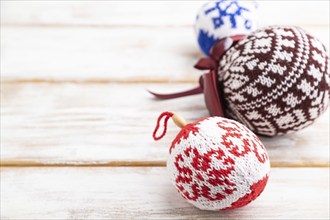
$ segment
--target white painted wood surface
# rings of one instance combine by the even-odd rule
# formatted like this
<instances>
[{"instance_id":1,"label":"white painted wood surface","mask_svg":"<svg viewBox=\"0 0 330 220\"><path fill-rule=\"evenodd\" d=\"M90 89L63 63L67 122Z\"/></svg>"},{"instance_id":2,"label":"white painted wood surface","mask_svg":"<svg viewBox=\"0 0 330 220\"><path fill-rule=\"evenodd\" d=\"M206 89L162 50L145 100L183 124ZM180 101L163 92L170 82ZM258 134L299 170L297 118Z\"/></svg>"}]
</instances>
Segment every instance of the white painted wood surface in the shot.
<instances>
[{"instance_id":1,"label":"white painted wood surface","mask_svg":"<svg viewBox=\"0 0 330 220\"><path fill-rule=\"evenodd\" d=\"M194 69L193 65L202 55L198 48L195 35L192 27L197 9L202 5L204 1L141 1L95 1L3 1L1 9L1 19L2 25L1 40L1 71L3 80L87 80L124 81L196 81L201 72ZM259 1L261 26L272 25L292 25L301 26L318 38L329 48L329 1Z\"/></svg>"},{"instance_id":2,"label":"white painted wood surface","mask_svg":"<svg viewBox=\"0 0 330 220\"><path fill-rule=\"evenodd\" d=\"M2 23L8 25L68 25L97 26L184 26L191 26L194 22L197 11L203 5L205 1L168 1L164 0L160 1L120 1L115 1L2 1ZM326 27L329 23L329 1L323 0L315 0L311 1L299 0L287 0L283 1L265 0L254 1L259 5L259 14L262 26L278 24L295 25L303 26L306 25L321 25Z\"/></svg>"},{"instance_id":3,"label":"white painted wood surface","mask_svg":"<svg viewBox=\"0 0 330 220\"><path fill-rule=\"evenodd\" d=\"M26 27L22 28L12 27L5 27L2 32L2 73L4 79L40 79L71 80L86 80L129 81L187 81L196 80L203 72L195 70L193 66L202 55L197 48L193 31L189 28L114 28L110 29L98 28L46 28Z\"/></svg>"},{"instance_id":4,"label":"white painted wood surface","mask_svg":"<svg viewBox=\"0 0 330 220\"><path fill-rule=\"evenodd\" d=\"M217 219L221 218L232 219L327 219L329 215L329 170L325 168L277 168L271 170L270 178L265 190L257 200L247 206L237 210L216 212L208 211L201 211L187 203L180 196L170 182L165 168L25 168L1 168L1 175L1 211L2 219L50 219L80 219L204 219Z\"/></svg>"},{"instance_id":5,"label":"white painted wood surface","mask_svg":"<svg viewBox=\"0 0 330 220\"><path fill-rule=\"evenodd\" d=\"M164 111L170 111L177 112L189 122L193 122L208 115L204 102L203 94L182 98L162 101L156 100L147 92L146 88L157 88L161 91L167 90L172 91L193 87L193 84L87 84L64 83L60 84L34 83L24 83L20 84L2 84L1 123L3 136L1 140L2 151L1 158L3 163L14 163L71 164L104 164L119 161L166 161L169 145L179 130L173 123L169 123L168 133L162 141L154 142L151 136L159 114ZM303 165L310 166L318 165L325 166L329 164L329 112L325 113L316 123L304 130L293 134L275 138L266 138L262 139L269 152L273 165L278 166L299 166Z\"/></svg>"},{"instance_id":6,"label":"white painted wood surface","mask_svg":"<svg viewBox=\"0 0 330 220\"><path fill-rule=\"evenodd\" d=\"M141 82L150 81L175 82L195 82L203 72L197 70L192 67L202 55L198 48L192 27L173 28L169 27L160 28L150 27L108 28L93 28L89 27L83 28L78 27L58 28L49 27L45 28L33 27L4 27L1 32L1 70L3 80L29 80L33 79L52 80L91 81L95 80L112 81L137 81ZM307 27L308 31L320 39L329 49L329 28Z\"/></svg>"},{"instance_id":7,"label":"white painted wood surface","mask_svg":"<svg viewBox=\"0 0 330 220\"><path fill-rule=\"evenodd\" d=\"M204 1L1 1L1 181L1 219L133 219L199 219L203 218L258 219L329 219L329 110L311 127L294 134L275 138L261 138L269 152L272 165L271 178L266 190L259 199L248 206L238 210L223 212L208 212L195 209L181 199L169 182L164 167L152 168L147 166L164 166L168 151L168 145L179 129L170 122L167 136L161 142L154 142L151 137L158 113L167 110L178 112L190 122L208 115L202 95L164 101L155 101L144 89L152 88L158 91L176 91L192 87L202 73L191 66L203 55L199 52L192 27L196 11ZM301 26L317 37L329 48L329 1L262 1L257 1L260 8L261 26L276 24ZM115 166L136 166L127 168L120 168Z\"/></svg>"}]
</instances>

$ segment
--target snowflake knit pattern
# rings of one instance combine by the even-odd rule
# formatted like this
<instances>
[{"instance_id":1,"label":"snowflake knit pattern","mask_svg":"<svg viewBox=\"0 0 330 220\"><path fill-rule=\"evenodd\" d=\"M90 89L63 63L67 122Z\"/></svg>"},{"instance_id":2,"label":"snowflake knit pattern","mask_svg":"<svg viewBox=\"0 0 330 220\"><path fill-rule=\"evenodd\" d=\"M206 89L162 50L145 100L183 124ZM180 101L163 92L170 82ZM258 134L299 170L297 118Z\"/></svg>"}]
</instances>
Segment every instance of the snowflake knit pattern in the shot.
<instances>
[{"instance_id":1,"label":"snowflake knit pattern","mask_svg":"<svg viewBox=\"0 0 330 220\"><path fill-rule=\"evenodd\" d=\"M266 150L256 135L241 124L232 120L219 117L210 117L184 126L181 131L174 140L170 149L170 154L167 165L171 180L179 192L188 202L201 209L206 210L217 210L238 208L246 205L258 197L265 188L269 175L270 165Z\"/></svg>"},{"instance_id":2,"label":"snowflake knit pattern","mask_svg":"<svg viewBox=\"0 0 330 220\"><path fill-rule=\"evenodd\" d=\"M258 19L256 10L256 3L251 1L231 0L219 0L215 1L206 2L198 12L196 17L195 28L198 43L202 51L207 55L209 55L210 50L213 45L220 39L225 37L244 34L248 34L257 29L258 25Z\"/></svg>"},{"instance_id":3,"label":"snowflake knit pattern","mask_svg":"<svg viewBox=\"0 0 330 220\"><path fill-rule=\"evenodd\" d=\"M219 63L218 72L219 88L226 111L227 116L239 121L255 132L262 135L271 136L280 135L299 130L311 124L320 115L326 110L329 102L329 89L330 85L329 74L329 59L325 47L320 41L308 34L302 29L295 27L276 27L268 27L257 31L241 40L233 47L224 54Z\"/></svg>"}]
</instances>

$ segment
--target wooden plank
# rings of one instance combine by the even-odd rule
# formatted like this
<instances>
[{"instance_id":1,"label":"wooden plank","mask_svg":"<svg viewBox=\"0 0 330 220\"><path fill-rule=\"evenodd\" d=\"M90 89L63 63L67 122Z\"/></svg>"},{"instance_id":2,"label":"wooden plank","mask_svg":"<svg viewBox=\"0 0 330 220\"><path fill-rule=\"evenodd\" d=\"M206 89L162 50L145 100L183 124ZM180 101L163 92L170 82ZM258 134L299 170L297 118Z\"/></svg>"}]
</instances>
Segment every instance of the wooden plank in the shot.
<instances>
[{"instance_id":1,"label":"wooden plank","mask_svg":"<svg viewBox=\"0 0 330 220\"><path fill-rule=\"evenodd\" d=\"M174 28L156 28L150 27L140 28L46 28L26 27L22 28L12 27L4 27L1 31L1 73L3 81L27 81L31 80L52 81L100 81L107 82L111 81L140 82L196 82L201 72L192 67L202 55L198 48L193 31L190 27ZM329 28L313 28L306 29L312 34L319 38L329 49Z\"/></svg>"},{"instance_id":2,"label":"wooden plank","mask_svg":"<svg viewBox=\"0 0 330 220\"><path fill-rule=\"evenodd\" d=\"M272 168L269 182L263 194L256 200L247 206L240 209L228 211L202 211L191 206L182 199L170 182L165 168L19 168L1 168L1 219L117 219L200 219L204 218L213 219L225 218L230 219L327 219L329 215L329 168Z\"/></svg>"},{"instance_id":3,"label":"wooden plank","mask_svg":"<svg viewBox=\"0 0 330 220\"><path fill-rule=\"evenodd\" d=\"M1 160L2 165L19 166L65 166L69 165L84 166L123 166L148 165L159 166L164 165L168 154L168 146L179 130L173 123L169 123L168 133L162 141L154 142L151 137L158 115L164 111L172 111L177 112L186 118L188 122L192 122L208 115L202 95L162 101L155 100L146 92L146 88L162 91L176 91L191 88L195 84L117 84L113 83L99 84L55 83L57 84L38 83L8 84L4 83L1 87ZM268 150L273 166L329 166L329 112L327 111L315 124L295 134L274 138L262 138L264 143Z\"/></svg>"},{"instance_id":4,"label":"wooden plank","mask_svg":"<svg viewBox=\"0 0 330 220\"><path fill-rule=\"evenodd\" d=\"M29 79L82 80L91 79L111 81L196 81L201 72L194 69L193 65L201 55L196 43L193 31L189 28L139 28L107 29L81 28L3 28L2 33L1 49L2 77L13 79Z\"/></svg>"},{"instance_id":5,"label":"wooden plank","mask_svg":"<svg viewBox=\"0 0 330 220\"><path fill-rule=\"evenodd\" d=\"M2 23L6 25L37 25L70 26L74 25L85 26L120 26L124 25L129 26L181 26L192 25L195 19L196 12L206 1L120 1L68 1L3 1L1 17ZM303 1L292 1L257 1L259 6L261 25L281 24L302 25L320 25L327 26L329 23L329 1Z\"/></svg>"}]
</instances>

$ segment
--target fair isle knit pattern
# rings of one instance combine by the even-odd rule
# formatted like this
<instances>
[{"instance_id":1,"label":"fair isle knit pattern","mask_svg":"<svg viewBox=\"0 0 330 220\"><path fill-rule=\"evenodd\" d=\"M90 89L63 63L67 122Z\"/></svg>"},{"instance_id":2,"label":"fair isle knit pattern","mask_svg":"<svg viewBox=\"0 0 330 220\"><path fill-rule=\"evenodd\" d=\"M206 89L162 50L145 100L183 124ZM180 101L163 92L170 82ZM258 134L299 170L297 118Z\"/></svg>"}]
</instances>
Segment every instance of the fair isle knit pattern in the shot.
<instances>
[{"instance_id":1,"label":"fair isle knit pattern","mask_svg":"<svg viewBox=\"0 0 330 220\"><path fill-rule=\"evenodd\" d=\"M243 34L248 34L254 31L258 28L258 24L257 9L256 3L252 1L240 0L218 0L214 1L210 1L205 3L198 12L196 18L195 26L195 30L197 37L197 41L201 49L205 55L209 55L211 47L219 40L226 37Z\"/></svg>"},{"instance_id":2,"label":"fair isle knit pattern","mask_svg":"<svg viewBox=\"0 0 330 220\"><path fill-rule=\"evenodd\" d=\"M244 34L248 34L254 31L258 28L258 24L257 9L256 2L243 0L218 0L214 1L209 1L204 4L198 12L196 17L195 26L195 31L197 36L197 40L200 47L204 54L209 55L210 50L213 45L220 39L225 37Z\"/></svg>"},{"instance_id":3,"label":"fair isle knit pattern","mask_svg":"<svg viewBox=\"0 0 330 220\"><path fill-rule=\"evenodd\" d=\"M210 117L185 126L174 140L170 149L170 154L167 165L171 180L176 187L178 191L188 202L201 209L206 210L217 210L238 208L246 205L258 197L264 189L268 180L270 165L266 150L256 135L243 125L232 120L220 117Z\"/></svg>"},{"instance_id":4,"label":"fair isle knit pattern","mask_svg":"<svg viewBox=\"0 0 330 220\"><path fill-rule=\"evenodd\" d=\"M329 59L324 45L318 40L299 28L293 27L279 27L270 27L257 31L238 42L235 46L228 50L221 59L219 63L218 75L219 79L219 90L222 95L227 116L236 119L253 131L261 135L272 136L284 134L299 130L309 125L321 114L326 110L329 102Z\"/></svg>"}]
</instances>

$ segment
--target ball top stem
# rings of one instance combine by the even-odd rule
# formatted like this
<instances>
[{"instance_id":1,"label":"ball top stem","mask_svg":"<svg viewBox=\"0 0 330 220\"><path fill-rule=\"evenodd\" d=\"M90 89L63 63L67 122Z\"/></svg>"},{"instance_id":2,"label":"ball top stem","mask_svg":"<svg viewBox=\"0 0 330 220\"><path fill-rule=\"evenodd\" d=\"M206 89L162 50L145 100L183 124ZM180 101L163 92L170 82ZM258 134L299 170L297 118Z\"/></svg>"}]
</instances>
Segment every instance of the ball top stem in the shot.
<instances>
[{"instance_id":1,"label":"ball top stem","mask_svg":"<svg viewBox=\"0 0 330 220\"><path fill-rule=\"evenodd\" d=\"M187 123L184 118L183 118L177 114L173 113L172 118L173 121L179 128L183 128Z\"/></svg>"}]
</instances>

